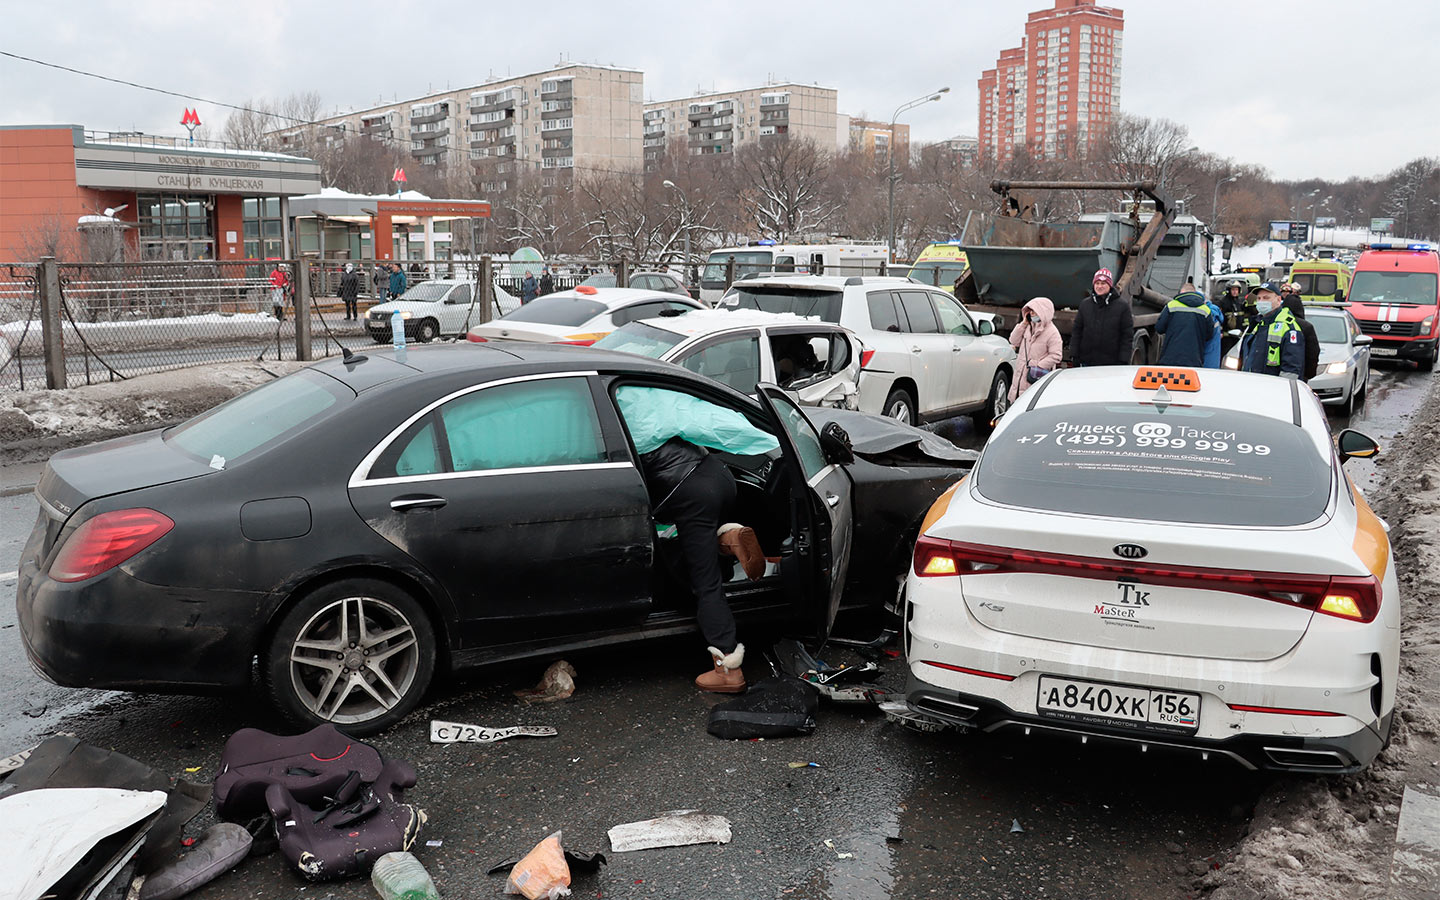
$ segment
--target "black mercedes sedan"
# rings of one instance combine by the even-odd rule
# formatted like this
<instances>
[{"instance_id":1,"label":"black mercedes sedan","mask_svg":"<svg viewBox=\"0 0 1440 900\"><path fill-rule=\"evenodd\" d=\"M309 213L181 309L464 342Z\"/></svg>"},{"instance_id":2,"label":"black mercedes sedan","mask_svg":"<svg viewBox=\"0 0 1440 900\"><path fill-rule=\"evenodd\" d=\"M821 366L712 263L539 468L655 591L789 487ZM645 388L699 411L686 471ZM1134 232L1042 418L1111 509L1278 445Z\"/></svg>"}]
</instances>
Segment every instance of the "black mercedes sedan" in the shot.
<instances>
[{"instance_id":1,"label":"black mercedes sedan","mask_svg":"<svg viewBox=\"0 0 1440 900\"><path fill-rule=\"evenodd\" d=\"M740 413L780 442L777 451L751 456L720 454L739 482L738 521L754 528L772 564L757 582L737 570L726 591L742 626L764 623L823 640L840 604L892 598L921 519L936 497L967 470L974 454L900 423L848 413L854 444L826 435L780 389L762 385L754 399L671 364L584 347L491 343L380 351L322 362L257 388L180 425L60 453L51 458L36 488L41 513L21 558L17 605L25 647L36 670L59 686L201 693L251 688L255 670L272 704L297 726L333 722L360 736L385 729L416 706L437 672L696 631L694 608L667 523L657 522L614 396L624 384L684 393Z\"/></svg>"}]
</instances>

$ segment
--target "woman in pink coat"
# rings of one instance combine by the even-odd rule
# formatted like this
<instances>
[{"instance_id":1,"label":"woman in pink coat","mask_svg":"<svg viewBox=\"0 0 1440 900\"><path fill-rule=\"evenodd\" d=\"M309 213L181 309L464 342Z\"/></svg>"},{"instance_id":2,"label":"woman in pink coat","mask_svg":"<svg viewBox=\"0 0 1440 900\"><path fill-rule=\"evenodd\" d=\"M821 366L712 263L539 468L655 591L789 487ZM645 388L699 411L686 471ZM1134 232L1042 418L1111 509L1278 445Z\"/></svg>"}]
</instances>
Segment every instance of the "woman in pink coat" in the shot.
<instances>
[{"instance_id":1,"label":"woman in pink coat","mask_svg":"<svg viewBox=\"0 0 1440 900\"><path fill-rule=\"evenodd\" d=\"M1017 370L1010 389L1009 398L1013 402L1036 380L1059 366L1062 356L1062 337L1053 323L1054 309L1052 301L1043 297L1037 297L1028 302L1023 309L1020 321L1012 332L1009 341L1017 350Z\"/></svg>"}]
</instances>

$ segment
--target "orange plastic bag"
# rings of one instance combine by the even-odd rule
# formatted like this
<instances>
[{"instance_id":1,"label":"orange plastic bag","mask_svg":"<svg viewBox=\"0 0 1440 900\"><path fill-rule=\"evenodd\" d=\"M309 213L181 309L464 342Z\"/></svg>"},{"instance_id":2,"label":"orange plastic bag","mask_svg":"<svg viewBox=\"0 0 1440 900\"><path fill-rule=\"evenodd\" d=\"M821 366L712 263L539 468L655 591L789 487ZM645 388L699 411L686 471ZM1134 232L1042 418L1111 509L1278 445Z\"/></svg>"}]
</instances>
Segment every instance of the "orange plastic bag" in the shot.
<instances>
[{"instance_id":1,"label":"orange plastic bag","mask_svg":"<svg viewBox=\"0 0 1440 900\"><path fill-rule=\"evenodd\" d=\"M557 831L540 842L512 868L505 887L505 894L522 894L528 900L552 900L570 896L571 875L561 843L562 832Z\"/></svg>"}]
</instances>

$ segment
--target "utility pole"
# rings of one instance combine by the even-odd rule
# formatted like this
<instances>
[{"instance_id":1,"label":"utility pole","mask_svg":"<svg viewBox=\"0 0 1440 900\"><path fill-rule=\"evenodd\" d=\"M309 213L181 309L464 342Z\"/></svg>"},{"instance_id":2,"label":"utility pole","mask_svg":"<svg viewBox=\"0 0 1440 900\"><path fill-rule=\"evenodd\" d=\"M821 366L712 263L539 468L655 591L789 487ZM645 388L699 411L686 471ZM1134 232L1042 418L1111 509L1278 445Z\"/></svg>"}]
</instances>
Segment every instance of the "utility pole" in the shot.
<instances>
[{"instance_id":1,"label":"utility pole","mask_svg":"<svg viewBox=\"0 0 1440 900\"><path fill-rule=\"evenodd\" d=\"M684 231L684 280L688 289L691 282L691 247L690 224L690 211L687 194L668 179L663 181L663 185L676 190L681 196L683 207L683 214L682 227Z\"/></svg>"},{"instance_id":2,"label":"utility pole","mask_svg":"<svg viewBox=\"0 0 1440 900\"><path fill-rule=\"evenodd\" d=\"M890 129L887 150L889 162L888 189L888 234L887 261L891 263L895 262L895 239L894 203L895 187L898 178L895 163L895 125L900 115L906 111L927 102L938 101L951 89L947 86L932 93L908 102L897 108L890 121Z\"/></svg>"}]
</instances>

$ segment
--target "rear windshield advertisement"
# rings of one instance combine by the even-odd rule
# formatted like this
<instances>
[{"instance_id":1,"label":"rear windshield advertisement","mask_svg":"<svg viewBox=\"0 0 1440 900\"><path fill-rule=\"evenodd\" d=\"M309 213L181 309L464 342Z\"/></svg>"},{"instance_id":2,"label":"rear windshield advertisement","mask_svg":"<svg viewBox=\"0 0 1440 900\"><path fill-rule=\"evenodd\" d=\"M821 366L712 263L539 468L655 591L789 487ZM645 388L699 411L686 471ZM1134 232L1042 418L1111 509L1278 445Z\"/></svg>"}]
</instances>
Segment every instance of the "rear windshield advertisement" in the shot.
<instances>
[{"instance_id":1,"label":"rear windshield advertisement","mask_svg":"<svg viewBox=\"0 0 1440 900\"><path fill-rule=\"evenodd\" d=\"M1252 526L1289 526L1310 523L1324 514L1330 494L1331 466L1300 427L1266 417L1233 411L1176 406L1081 404L1025 412L990 441L976 470L976 487L983 496L999 503L1042 510L1166 522Z\"/></svg>"}]
</instances>

